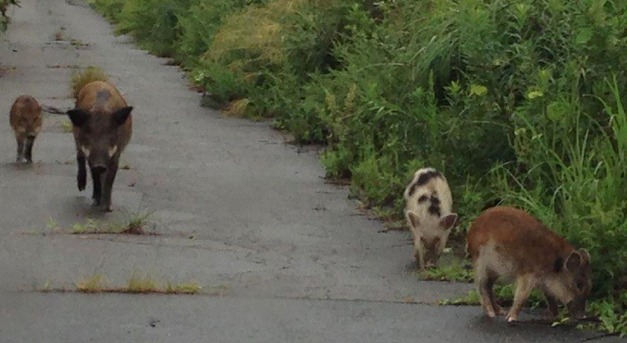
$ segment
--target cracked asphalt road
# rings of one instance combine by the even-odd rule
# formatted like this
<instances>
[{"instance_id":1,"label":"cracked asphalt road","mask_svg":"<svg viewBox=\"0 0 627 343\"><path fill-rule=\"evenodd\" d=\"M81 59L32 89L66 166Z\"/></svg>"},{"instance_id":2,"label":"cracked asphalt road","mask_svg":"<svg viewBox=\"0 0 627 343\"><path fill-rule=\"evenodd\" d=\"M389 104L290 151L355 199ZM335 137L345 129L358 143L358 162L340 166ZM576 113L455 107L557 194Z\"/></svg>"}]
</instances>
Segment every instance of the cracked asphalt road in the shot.
<instances>
[{"instance_id":1,"label":"cracked asphalt road","mask_svg":"<svg viewBox=\"0 0 627 343\"><path fill-rule=\"evenodd\" d=\"M111 27L82 1L44 0L21 0L21 8L11 7L12 24L0 40L0 106L7 114L5 123L0 125L0 273L0 342L475 342L575 342L599 335L566 328L553 329L530 321L511 328L501 320L486 320L478 307L436 307L437 300L464 294L472 285L418 281L411 267L411 247L404 232L379 233L383 225L358 214L345 189L326 184L316 151L300 153L265 123L229 118L199 106L201 96L190 90L181 71L137 48L128 37L113 37ZM73 106L68 84L73 70L91 65L101 66L134 108L134 135L123 157L113 193L113 214L102 214L91 209L88 189L80 194L76 188L73 142L64 115L46 113L43 131L35 142L33 167L14 166L15 143L8 121L8 109L19 94L31 94L46 108L66 109ZM41 292L42 288L71 289L83 277L101 273L112 287L124 286L133 273L146 273L160 282L197 282L207 294L182 296ZM73 235L66 232L91 220L101 223L122 222L140 213L150 213L148 230L160 235Z\"/></svg>"}]
</instances>

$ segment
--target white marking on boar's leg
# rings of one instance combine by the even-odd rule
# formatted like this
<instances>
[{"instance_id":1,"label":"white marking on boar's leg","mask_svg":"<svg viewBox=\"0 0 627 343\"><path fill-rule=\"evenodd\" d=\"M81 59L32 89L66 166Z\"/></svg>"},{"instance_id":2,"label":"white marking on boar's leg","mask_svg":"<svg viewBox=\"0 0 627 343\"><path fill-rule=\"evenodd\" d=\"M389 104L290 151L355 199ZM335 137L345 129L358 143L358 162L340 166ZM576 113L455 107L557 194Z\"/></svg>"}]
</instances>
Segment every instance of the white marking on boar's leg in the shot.
<instances>
[{"instance_id":1,"label":"white marking on boar's leg","mask_svg":"<svg viewBox=\"0 0 627 343\"><path fill-rule=\"evenodd\" d=\"M108 155L110 159L117 151L118 147L117 145L116 145L113 146L108 149Z\"/></svg>"},{"instance_id":2,"label":"white marking on boar's leg","mask_svg":"<svg viewBox=\"0 0 627 343\"><path fill-rule=\"evenodd\" d=\"M88 158L90 154L90 151L87 146L81 145L80 148L84 155Z\"/></svg>"}]
</instances>

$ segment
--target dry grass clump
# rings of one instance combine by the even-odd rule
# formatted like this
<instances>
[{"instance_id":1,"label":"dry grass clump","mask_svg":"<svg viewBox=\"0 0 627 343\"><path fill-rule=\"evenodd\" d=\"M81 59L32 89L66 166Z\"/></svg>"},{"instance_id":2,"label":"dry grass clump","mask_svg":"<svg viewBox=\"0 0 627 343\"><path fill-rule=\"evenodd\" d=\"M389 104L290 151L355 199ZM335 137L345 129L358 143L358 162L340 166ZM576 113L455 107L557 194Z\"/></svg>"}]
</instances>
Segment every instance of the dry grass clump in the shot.
<instances>
[{"instance_id":1,"label":"dry grass clump","mask_svg":"<svg viewBox=\"0 0 627 343\"><path fill-rule=\"evenodd\" d=\"M82 71L78 71L72 74L71 81L71 89L73 97L76 98L80 90L87 84L94 81L108 81L108 76L100 67L90 66Z\"/></svg>"},{"instance_id":2,"label":"dry grass clump","mask_svg":"<svg viewBox=\"0 0 627 343\"><path fill-rule=\"evenodd\" d=\"M250 67L261 64L266 65L277 65L283 63L286 57L284 52L282 40L284 27L280 20L288 14L296 12L307 2L303 0L274 0L263 6L249 6L243 10L227 17L211 44L204 58L214 61L223 61L228 63L230 69L234 71L240 70L245 71Z\"/></svg>"},{"instance_id":3,"label":"dry grass clump","mask_svg":"<svg viewBox=\"0 0 627 343\"><path fill-rule=\"evenodd\" d=\"M79 292L86 293L97 293L102 292L106 289L104 285L106 278L103 274L94 274L83 278L74 284L76 288Z\"/></svg>"},{"instance_id":4,"label":"dry grass clump","mask_svg":"<svg viewBox=\"0 0 627 343\"><path fill-rule=\"evenodd\" d=\"M105 285L107 278L102 274L95 274L83 278L75 283L75 291L83 293L122 293L145 294L166 294L179 295L184 294L188 295L201 293L203 287L195 282L173 283L168 281L164 286L160 286L158 282L148 274L142 275L135 271L131 276L126 286L122 287L110 287ZM56 289L52 287L50 282L46 281L41 291L46 292L67 292L73 290L61 289ZM228 291L228 287L217 287L210 290L209 295L225 295Z\"/></svg>"}]
</instances>

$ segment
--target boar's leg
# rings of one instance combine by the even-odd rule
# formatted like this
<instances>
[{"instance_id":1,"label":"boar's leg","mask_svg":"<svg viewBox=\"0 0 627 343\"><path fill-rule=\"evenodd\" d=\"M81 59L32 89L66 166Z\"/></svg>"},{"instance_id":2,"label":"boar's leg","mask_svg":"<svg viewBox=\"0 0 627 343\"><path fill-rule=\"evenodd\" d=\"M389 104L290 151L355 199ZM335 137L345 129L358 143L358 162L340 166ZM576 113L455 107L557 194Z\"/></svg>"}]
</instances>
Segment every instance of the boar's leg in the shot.
<instances>
[{"instance_id":1,"label":"boar's leg","mask_svg":"<svg viewBox=\"0 0 627 343\"><path fill-rule=\"evenodd\" d=\"M32 163L32 151L34 143L35 137L27 137L26 140L24 154L25 158L28 163Z\"/></svg>"},{"instance_id":2,"label":"boar's leg","mask_svg":"<svg viewBox=\"0 0 627 343\"><path fill-rule=\"evenodd\" d=\"M420 270L424 270L425 268L424 255L424 247L419 243L421 242L415 242L414 245L414 257L416 261L418 264Z\"/></svg>"},{"instance_id":3,"label":"boar's leg","mask_svg":"<svg viewBox=\"0 0 627 343\"><path fill-rule=\"evenodd\" d=\"M477 273L477 286L479 290L481 305L485 312L488 317L493 318L497 315L500 309L494 300L493 290L494 282L495 281L486 275L485 271L482 275Z\"/></svg>"},{"instance_id":4,"label":"boar's leg","mask_svg":"<svg viewBox=\"0 0 627 343\"><path fill-rule=\"evenodd\" d=\"M93 185L93 194L92 192L93 205L96 206L100 205L102 202L102 195L101 197L102 191L102 184L103 174L107 174L101 170L97 170L96 168L90 168L92 177Z\"/></svg>"},{"instance_id":5,"label":"boar's leg","mask_svg":"<svg viewBox=\"0 0 627 343\"><path fill-rule=\"evenodd\" d=\"M17 153L16 162L19 163L24 162L25 160L23 156L24 146L24 139L20 138L22 137L17 137Z\"/></svg>"},{"instance_id":6,"label":"boar's leg","mask_svg":"<svg viewBox=\"0 0 627 343\"><path fill-rule=\"evenodd\" d=\"M111 212L111 201L112 187L117 173L118 167L118 160L114 157L109 166L105 175L103 191L102 198L102 203L101 203L103 211L107 212Z\"/></svg>"},{"instance_id":7,"label":"boar's leg","mask_svg":"<svg viewBox=\"0 0 627 343\"><path fill-rule=\"evenodd\" d=\"M516 283L516 287L513 302L509 312L507 315L507 322L512 323L517 321L519 313L522 307L528 299L532 289L534 288L534 284L532 279L530 276L522 275L517 278Z\"/></svg>"},{"instance_id":8,"label":"boar's leg","mask_svg":"<svg viewBox=\"0 0 627 343\"><path fill-rule=\"evenodd\" d=\"M552 318L555 318L558 314L558 304L557 299L548 292L549 291L544 290L543 292L545 296L545 298L547 302L549 312Z\"/></svg>"},{"instance_id":9,"label":"boar's leg","mask_svg":"<svg viewBox=\"0 0 627 343\"><path fill-rule=\"evenodd\" d=\"M491 272L488 272L487 283L486 285L490 302L496 316L505 314L503 310L497 302L496 299L493 288L496 281L498 277L497 275Z\"/></svg>"},{"instance_id":10,"label":"boar's leg","mask_svg":"<svg viewBox=\"0 0 627 343\"><path fill-rule=\"evenodd\" d=\"M85 189L86 185L86 160L85 156L81 153L77 153L77 163L78 167L77 180L77 184L79 191L83 191Z\"/></svg>"}]
</instances>

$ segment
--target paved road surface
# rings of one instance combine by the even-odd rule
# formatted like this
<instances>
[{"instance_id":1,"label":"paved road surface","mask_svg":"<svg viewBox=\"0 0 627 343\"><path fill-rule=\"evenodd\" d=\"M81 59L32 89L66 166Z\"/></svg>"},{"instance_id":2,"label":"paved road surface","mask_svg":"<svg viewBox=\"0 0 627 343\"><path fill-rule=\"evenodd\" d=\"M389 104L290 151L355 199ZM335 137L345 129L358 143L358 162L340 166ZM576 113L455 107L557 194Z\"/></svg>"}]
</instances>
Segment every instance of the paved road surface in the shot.
<instances>
[{"instance_id":1,"label":"paved road surface","mask_svg":"<svg viewBox=\"0 0 627 343\"><path fill-rule=\"evenodd\" d=\"M113 213L104 215L90 209L90 189L80 194L76 188L73 143L64 115L46 113L44 130L35 143L33 167L15 167L15 144L7 119L0 126L0 318L0 342L429 342L577 342L595 334L528 323L511 328L502 321L485 320L478 307L439 307L436 300L463 294L471 285L417 281L411 266L411 250L406 232L379 233L382 224L359 215L345 190L325 183L316 152L299 153L266 124L229 118L199 106L200 96L189 89L181 71L137 48L127 37L113 37L111 27L81 1L45 0L22 0L22 7L9 10L13 20L8 31L0 37L0 108L7 113L14 98L23 93L34 95L43 105L64 109L73 106L67 87L74 67L101 66L134 108L134 136L121 161L128 168L120 171L113 190ZM104 275L110 287L123 287L134 273L149 275L157 281L177 283L194 282L202 286L205 294L192 296L64 293L38 291L46 288L74 290L74 283L89 275ZM91 220L101 223L123 222L140 213L151 213L148 229L161 235L74 235L61 233Z\"/></svg>"}]
</instances>

